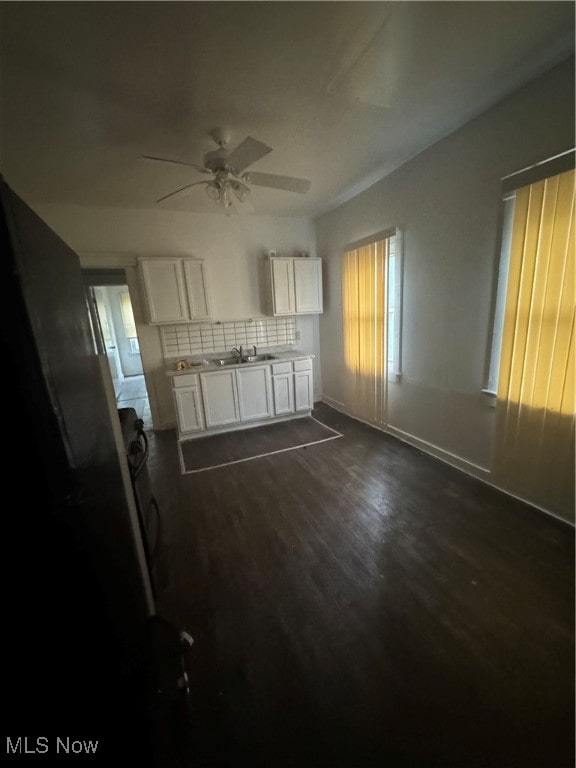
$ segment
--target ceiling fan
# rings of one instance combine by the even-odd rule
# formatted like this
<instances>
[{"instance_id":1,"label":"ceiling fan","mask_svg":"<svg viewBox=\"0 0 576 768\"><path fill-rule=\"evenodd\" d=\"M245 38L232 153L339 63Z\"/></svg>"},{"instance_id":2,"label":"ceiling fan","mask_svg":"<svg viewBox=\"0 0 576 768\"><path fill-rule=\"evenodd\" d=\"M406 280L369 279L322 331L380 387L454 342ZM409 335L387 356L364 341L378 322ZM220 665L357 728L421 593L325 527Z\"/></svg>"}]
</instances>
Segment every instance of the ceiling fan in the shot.
<instances>
[{"instance_id":1,"label":"ceiling fan","mask_svg":"<svg viewBox=\"0 0 576 768\"><path fill-rule=\"evenodd\" d=\"M251 185L304 194L310 189L311 181L306 179L245 170L273 150L267 145L249 136L244 139L234 150L229 151L230 134L222 129L214 129L210 134L219 148L204 155L203 165L172 159L145 155L142 159L188 166L201 173L211 175L210 179L191 183L159 198L156 203L185 194L190 188L200 185L206 185L206 191L209 197L225 208L228 214L233 207L234 199L242 203L246 201L251 191Z\"/></svg>"}]
</instances>

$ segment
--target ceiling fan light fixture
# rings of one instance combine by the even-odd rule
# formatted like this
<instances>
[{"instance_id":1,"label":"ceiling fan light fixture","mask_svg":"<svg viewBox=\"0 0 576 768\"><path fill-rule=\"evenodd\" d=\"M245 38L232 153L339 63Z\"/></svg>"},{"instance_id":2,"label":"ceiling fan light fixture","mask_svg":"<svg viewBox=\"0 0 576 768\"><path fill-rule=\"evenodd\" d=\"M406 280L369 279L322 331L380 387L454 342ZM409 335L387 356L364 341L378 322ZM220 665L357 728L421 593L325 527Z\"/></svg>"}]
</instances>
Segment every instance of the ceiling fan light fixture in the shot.
<instances>
[{"instance_id":1,"label":"ceiling fan light fixture","mask_svg":"<svg viewBox=\"0 0 576 768\"><path fill-rule=\"evenodd\" d=\"M231 153L227 148L230 138L229 132L222 129L215 129L211 134L219 148L205 154L202 167L190 162L149 155L142 156L149 161L164 162L193 167L199 172L213 175L213 180L193 182L162 196L155 202L159 202L186 194L192 188L204 183L208 197L228 212L237 210L234 205L236 201L245 203L250 194L252 185L302 194L309 191L311 184L310 180L262 172L244 171L250 166L273 150L265 144L248 135Z\"/></svg>"},{"instance_id":2,"label":"ceiling fan light fixture","mask_svg":"<svg viewBox=\"0 0 576 768\"><path fill-rule=\"evenodd\" d=\"M220 196L217 202L221 205L227 209L233 204L230 198L230 182L226 182L220 186Z\"/></svg>"},{"instance_id":3,"label":"ceiling fan light fixture","mask_svg":"<svg viewBox=\"0 0 576 768\"><path fill-rule=\"evenodd\" d=\"M209 182L206 186L206 192L209 197L213 200L217 202L221 199L221 190L220 186L217 182L213 181L214 182Z\"/></svg>"},{"instance_id":4,"label":"ceiling fan light fixture","mask_svg":"<svg viewBox=\"0 0 576 768\"><path fill-rule=\"evenodd\" d=\"M245 202L248 197L250 193L250 189L246 185L239 182L232 182L231 186L234 193L237 199L241 202Z\"/></svg>"}]
</instances>

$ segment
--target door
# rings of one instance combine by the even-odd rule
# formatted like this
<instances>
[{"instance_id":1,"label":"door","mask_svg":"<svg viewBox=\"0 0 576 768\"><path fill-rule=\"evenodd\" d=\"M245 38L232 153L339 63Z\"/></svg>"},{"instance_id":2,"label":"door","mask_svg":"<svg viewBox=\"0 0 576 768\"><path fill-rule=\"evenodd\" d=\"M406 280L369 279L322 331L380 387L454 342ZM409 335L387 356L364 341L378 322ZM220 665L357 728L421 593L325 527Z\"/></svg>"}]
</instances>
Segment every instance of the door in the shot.
<instances>
[{"instance_id":1,"label":"door","mask_svg":"<svg viewBox=\"0 0 576 768\"><path fill-rule=\"evenodd\" d=\"M143 370L135 322L129 293L128 286L111 286L107 289L119 356L123 375L129 377L143 374Z\"/></svg>"},{"instance_id":2,"label":"door","mask_svg":"<svg viewBox=\"0 0 576 768\"><path fill-rule=\"evenodd\" d=\"M241 421L269 418L272 414L270 375L270 365L265 365L236 370L240 417Z\"/></svg>"},{"instance_id":3,"label":"door","mask_svg":"<svg viewBox=\"0 0 576 768\"><path fill-rule=\"evenodd\" d=\"M17 581L18 589L5 589L2 608L8 631L3 633L3 652L10 663L3 668L2 691L15 713L25 712L32 732L45 716L34 714L33 690L38 684L36 657L41 642L43 656L51 661L42 667L42 687L59 691L59 700L52 705L63 724L73 723L78 733L103 732L120 755L132 752L134 727L126 729L121 719L127 710L140 704L136 693L129 692L127 669L145 669L142 636L147 618L155 613L140 531L126 461L118 449L119 420L108 398L102 373L104 356L95 352L79 258L53 231L0 180L1 304L5 318L1 332L3 349L10 354L11 405L19 426L10 433L10 450L4 452L3 477L4 498L21 498L23 509L3 515L3 566ZM82 673L88 662L90 669L89 681Z\"/></svg>"},{"instance_id":4,"label":"door","mask_svg":"<svg viewBox=\"0 0 576 768\"><path fill-rule=\"evenodd\" d=\"M122 367L114 327L110 305L105 289L101 287L91 287L89 293L92 303L91 312L93 328L96 332L96 347L103 347L99 351L107 355L115 396L118 397L123 379Z\"/></svg>"},{"instance_id":5,"label":"door","mask_svg":"<svg viewBox=\"0 0 576 768\"><path fill-rule=\"evenodd\" d=\"M240 421L237 396L235 369L231 370L200 374L201 384L206 422L206 427L219 427Z\"/></svg>"}]
</instances>

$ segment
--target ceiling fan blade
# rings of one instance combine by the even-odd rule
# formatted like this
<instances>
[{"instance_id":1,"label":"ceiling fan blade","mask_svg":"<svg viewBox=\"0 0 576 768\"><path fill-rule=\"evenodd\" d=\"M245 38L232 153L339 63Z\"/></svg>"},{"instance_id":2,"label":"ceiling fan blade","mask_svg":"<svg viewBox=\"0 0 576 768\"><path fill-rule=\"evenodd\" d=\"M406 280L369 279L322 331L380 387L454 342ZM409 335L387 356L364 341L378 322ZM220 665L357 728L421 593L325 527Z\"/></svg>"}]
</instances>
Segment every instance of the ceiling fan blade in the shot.
<instances>
[{"instance_id":1,"label":"ceiling fan blade","mask_svg":"<svg viewBox=\"0 0 576 768\"><path fill-rule=\"evenodd\" d=\"M226 161L229 166L238 174L246 168L273 150L263 143L249 136L243 140L240 145L227 156Z\"/></svg>"},{"instance_id":2,"label":"ceiling fan blade","mask_svg":"<svg viewBox=\"0 0 576 768\"><path fill-rule=\"evenodd\" d=\"M199 165L193 163L182 161L175 160L167 158L163 158L152 156L141 156L141 159L154 161L159 162L170 163L179 165L183 165L195 168L198 172L210 174L211 171Z\"/></svg>"},{"instance_id":3,"label":"ceiling fan blade","mask_svg":"<svg viewBox=\"0 0 576 768\"><path fill-rule=\"evenodd\" d=\"M185 186L178 189L156 200L156 203L158 203L169 198L177 196L182 194L192 187L202 184L209 183L204 181L199 181L201 182L196 182Z\"/></svg>"},{"instance_id":4,"label":"ceiling fan blade","mask_svg":"<svg viewBox=\"0 0 576 768\"><path fill-rule=\"evenodd\" d=\"M241 177L250 184L303 194L307 192L311 186L311 181L306 179L259 172L248 172Z\"/></svg>"}]
</instances>

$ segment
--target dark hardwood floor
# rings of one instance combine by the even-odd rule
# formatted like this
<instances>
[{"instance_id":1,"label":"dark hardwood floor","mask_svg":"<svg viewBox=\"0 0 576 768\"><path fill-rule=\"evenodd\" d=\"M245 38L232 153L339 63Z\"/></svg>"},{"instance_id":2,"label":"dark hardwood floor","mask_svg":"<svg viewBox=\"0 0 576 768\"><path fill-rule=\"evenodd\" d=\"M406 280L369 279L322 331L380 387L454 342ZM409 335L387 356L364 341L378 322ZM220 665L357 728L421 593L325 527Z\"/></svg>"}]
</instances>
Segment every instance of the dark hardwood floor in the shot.
<instances>
[{"instance_id":1,"label":"dark hardwood floor","mask_svg":"<svg viewBox=\"0 0 576 768\"><path fill-rule=\"evenodd\" d=\"M344 434L341 439L194 475L180 475L174 432L157 433L152 439L151 478L163 515L163 547L158 565L159 612L196 638L187 662L192 685L194 766L268 766L276 768L403 766L522 767L573 768L574 758L574 530L400 442L319 404L315 416Z\"/></svg>"}]
</instances>

